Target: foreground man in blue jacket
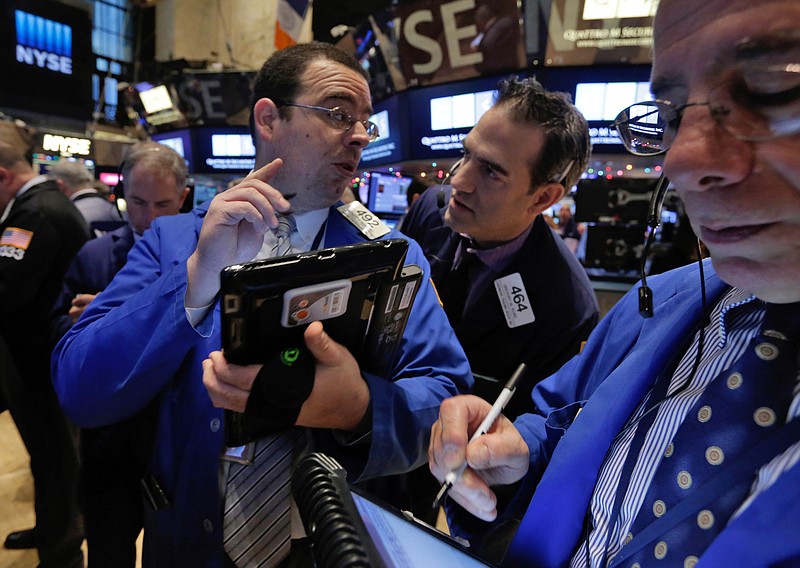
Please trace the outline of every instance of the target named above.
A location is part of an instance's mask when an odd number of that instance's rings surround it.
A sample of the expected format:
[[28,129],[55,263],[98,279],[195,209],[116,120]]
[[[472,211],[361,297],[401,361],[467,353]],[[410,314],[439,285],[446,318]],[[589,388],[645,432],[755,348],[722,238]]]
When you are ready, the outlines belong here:
[[[521,416],[514,424],[501,416],[490,433],[467,445],[467,440],[489,409],[488,403],[470,395],[445,401],[432,433],[428,464],[439,479],[466,459],[469,467],[451,491],[450,527],[478,542],[506,519],[523,516],[503,563],[510,566],[796,566],[800,560],[800,453],[797,343],[800,330],[800,99],[800,4],[791,0],[661,0],[655,22],[652,91],[658,101],[625,109],[617,125],[630,150],[651,154],[665,151],[664,170],[685,204],[694,231],[711,252],[711,262],[672,271],[650,281],[655,313],[649,320],[639,316],[635,289],[601,321],[582,353],[533,391],[538,413]],[[701,298],[701,278],[704,282],[707,310]],[[789,320],[777,325],[771,315]],[[780,369],[763,368],[780,361]]]
[[[156,397],[160,399],[159,427],[148,486],[156,494],[145,521],[145,566],[273,566],[281,562],[281,554],[265,562],[256,547],[232,559],[223,549],[223,502],[228,464],[219,461],[224,449],[223,407],[242,411],[260,366],[230,366],[220,351],[219,271],[226,266],[272,255],[278,238],[270,229],[278,225],[276,213],[292,212],[298,229],[290,235],[290,253],[366,241],[366,237],[333,207],[354,174],[363,149],[378,133],[368,119],[372,110],[366,75],[352,58],[329,45],[314,43],[286,48],[270,57],[255,80],[251,124],[257,152],[255,169],[245,180],[189,214],[156,220],[130,253],[127,263],[59,344],[53,356],[53,377],[60,400],[69,415],[82,427],[95,427],[117,422],[138,412]],[[363,372],[351,354],[327,335],[320,323],[311,324],[304,339],[316,362],[312,391],[284,430],[296,429],[312,448],[329,452],[347,466],[353,479],[405,471],[424,462],[428,434],[442,400],[471,387],[468,365],[429,284],[418,293],[398,359],[389,378]],[[427,283],[429,268],[419,248],[411,242],[407,262],[423,266]]]

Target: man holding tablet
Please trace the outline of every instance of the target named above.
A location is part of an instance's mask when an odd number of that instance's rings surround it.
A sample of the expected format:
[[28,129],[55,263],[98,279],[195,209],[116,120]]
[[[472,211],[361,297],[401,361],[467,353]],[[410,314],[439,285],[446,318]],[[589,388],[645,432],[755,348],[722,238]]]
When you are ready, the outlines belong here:
[[[243,412],[258,374],[276,394],[266,400],[273,403],[294,385],[282,373],[281,361],[245,366],[229,365],[221,351],[219,293],[221,269],[230,265],[279,255],[361,242],[375,237],[366,226],[351,223],[335,205],[354,174],[363,149],[377,136],[366,76],[355,60],[330,45],[315,43],[293,46],[272,55],[255,79],[251,123],[256,149],[256,168],[240,183],[190,213],[157,220],[130,253],[126,266],[58,345],[53,356],[53,378],[62,404],[75,421],[84,426],[100,426],[132,415],[154,399],[161,399],[156,447],[146,485],[153,505],[146,518],[145,566],[276,566],[302,552],[297,524],[289,522],[288,498],[275,500],[275,534],[269,530],[257,536],[271,542],[242,546],[222,516],[223,502],[231,493],[233,475],[250,478],[262,461],[257,458],[251,469],[219,461],[224,449],[223,408]],[[322,322],[311,323],[306,332],[308,397],[289,401],[293,414],[279,407],[273,414],[292,418],[273,425],[275,446],[268,455],[300,453],[308,448],[321,448],[337,457],[354,479],[406,471],[424,462],[427,434],[443,399],[471,388],[467,361],[429,284],[418,293],[398,360],[388,378],[363,372],[352,355],[325,333]],[[271,503],[289,480],[267,477],[255,484],[258,496],[248,501]],[[407,262],[425,267],[425,283],[429,277],[427,263],[417,245],[411,241]]]

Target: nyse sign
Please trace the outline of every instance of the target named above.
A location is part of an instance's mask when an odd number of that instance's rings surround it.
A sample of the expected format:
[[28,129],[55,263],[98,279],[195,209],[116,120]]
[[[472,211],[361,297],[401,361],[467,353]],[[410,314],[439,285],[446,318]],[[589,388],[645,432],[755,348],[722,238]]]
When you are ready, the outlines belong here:
[[44,151],[57,152],[61,154],[88,156],[91,152],[91,140],[87,139],[48,134],[44,134],[42,145]]
[[394,29],[399,30],[398,51],[403,74],[411,85],[435,83],[461,79],[501,71],[510,71],[524,67],[524,50],[521,33],[519,8],[516,0],[493,0],[491,5],[480,4],[474,0],[420,0],[412,4],[401,4],[397,9],[397,17],[394,21]]
[[410,45],[428,54],[429,60],[423,63],[416,63],[412,65],[413,73],[421,75],[433,74],[444,64],[444,54],[440,43],[420,31],[419,26],[424,23],[434,23],[440,20],[444,38],[444,42],[450,66],[454,68],[465,67],[480,63],[483,59],[481,53],[465,53],[461,45],[461,40],[476,37],[478,32],[474,22],[460,27],[457,21],[457,16],[475,9],[475,0],[458,0],[453,2],[443,3],[438,6],[438,15],[432,9],[423,9],[415,11],[408,15],[402,25],[403,36]]
[[180,108],[191,124],[247,124],[251,86],[255,72],[235,72],[224,73],[184,73],[175,79],[173,84],[180,100]]
[[66,74],[72,74],[72,28],[68,25],[15,9],[16,41],[16,58],[18,62],[47,69],[53,71]]

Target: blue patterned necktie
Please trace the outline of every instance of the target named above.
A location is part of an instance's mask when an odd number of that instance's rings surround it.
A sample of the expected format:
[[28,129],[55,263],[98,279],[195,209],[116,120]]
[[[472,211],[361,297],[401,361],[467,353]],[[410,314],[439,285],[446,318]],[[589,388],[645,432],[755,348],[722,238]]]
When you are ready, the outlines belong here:
[[[646,527],[664,515],[675,505],[714,477],[726,461],[733,461],[784,425],[798,374],[798,345],[800,338],[800,303],[792,304],[768,304],[760,332],[751,340],[742,356],[713,380],[690,410],[669,445],[658,467],[626,541],[630,542]],[[626,566],[648,566],[660,559],[659,565],[692,567],[750,493],[756,472],[754,476],[731,487],[721,496],[648,543],[624,562]]]

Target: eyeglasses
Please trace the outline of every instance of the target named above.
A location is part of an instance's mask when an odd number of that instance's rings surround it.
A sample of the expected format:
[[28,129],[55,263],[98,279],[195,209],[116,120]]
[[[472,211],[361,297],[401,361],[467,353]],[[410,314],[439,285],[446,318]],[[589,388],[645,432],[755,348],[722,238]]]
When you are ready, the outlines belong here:
[[285,101],[280,103],[285,106],[290,106],[309,109],[319,111],[327,114],[330,124],[339,131],[349,131],[357,122],[362,124],[366,131],[368,137],[371,142],[379,137],[379,130],[376,124],[368,120],[358,120],[351,115],[347,109],[340,107],[327,108],[325,107],[308,105]]
[[749,141],[763,141],[800,133],[800,62],[760,68],[743,69],[736,79],[727,81],[712,89],[707,100],[678,105],[666,100],[643,101],[635,104],[620,112],[612,125],[616,128],[626,149],[636,155],[645,156],[661,154],[668,150],[677,135],[685,109],[695,106],[707,106],[712,117],[721,129],[738,139]]

